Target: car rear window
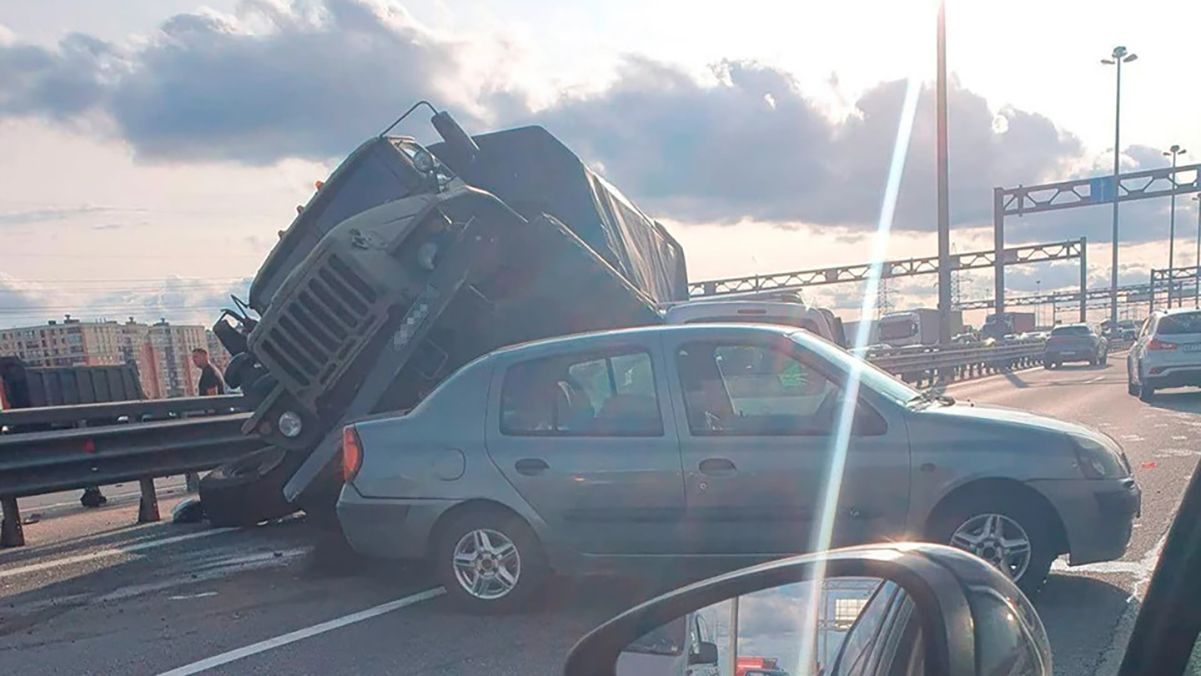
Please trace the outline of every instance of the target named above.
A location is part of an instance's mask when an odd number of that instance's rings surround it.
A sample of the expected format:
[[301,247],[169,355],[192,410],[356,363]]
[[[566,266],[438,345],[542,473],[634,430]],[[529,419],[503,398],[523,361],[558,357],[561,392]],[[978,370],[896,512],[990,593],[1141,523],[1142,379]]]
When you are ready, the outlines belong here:
[[1068,335],[1089,335],[1090,331],[1089,327],[1083,326],[1066,326],[1062,327],[1058,327],[1052,330],[1051,335],[1055,336]]
[[1160,320],[1156,332],[1159,335],[1168,335],[1197,334],[1201,333],[1201,313],[1189,313],[1163,316]]

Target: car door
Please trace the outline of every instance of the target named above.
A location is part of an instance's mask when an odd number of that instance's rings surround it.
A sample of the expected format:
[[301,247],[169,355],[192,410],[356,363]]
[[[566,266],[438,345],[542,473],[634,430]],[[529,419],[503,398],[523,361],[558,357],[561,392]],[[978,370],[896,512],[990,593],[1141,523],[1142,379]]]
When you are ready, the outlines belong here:
[[585,554],[669,554],[684,505],[682,474],[678,443],[665,382],[663,361],[652,333],[644,339],[563,352],[514,362],[496,370],[490,399],[486,438],[489,454],[504,475],[553,530],[551,538]]
[[[684,547],[695,554],[774,554],[808,551],[815,522],[822,505],[827,476],[833,466],[836,424],[846,374],[780,332],[743,332],[701,340],[678,333],[664,335],[664,353],[670,372],[684,475],[686,512],[683,528]],[[909,499],[909,447],[904,415],[869,401],[871,392],[863,389],[860,395],[836,507],[835,534],[830,546],[874,540],[903,530]]]

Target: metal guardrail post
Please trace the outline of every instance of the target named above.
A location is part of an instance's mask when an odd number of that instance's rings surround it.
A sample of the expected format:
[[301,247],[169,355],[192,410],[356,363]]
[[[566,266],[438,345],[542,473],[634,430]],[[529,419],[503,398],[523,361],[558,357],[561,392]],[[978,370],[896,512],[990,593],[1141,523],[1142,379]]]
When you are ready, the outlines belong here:
[[3,511],[2,523],[0,521],[0,547],[16,547],[25,545],[25,541],[17,499],[13,497],[0,498],[0,507]]
[[158,501],[153,478],[144,478],[139,480],[141,491],[141,495],[139,504],[138,523],[145,523],[156,522],[160,520],[160,515]]

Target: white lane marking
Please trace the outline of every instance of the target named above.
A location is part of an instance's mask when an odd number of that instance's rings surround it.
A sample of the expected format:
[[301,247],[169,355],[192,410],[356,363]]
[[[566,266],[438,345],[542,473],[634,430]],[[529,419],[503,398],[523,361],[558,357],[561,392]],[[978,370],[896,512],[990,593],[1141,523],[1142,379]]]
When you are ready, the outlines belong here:
[[[1094,672],[1103,674],[1116,673],[1119,665],[1124,656],[1128,639],[1134,627],[1141,605],[1133,601],[1141,597],[1142,587],[1149,582],[1168,537],[1169,528],[1158,541],[1140,560],[1126,605],[1115,626],[1110,645],[1103,652]],[[1174,509],[1167,523],[1172,523],[1177,515]]]
[[1105,376],[1097,376],[1085,382],[1090,383],[1095,383],[1104,380]]
[[160,539],[135,543],[123,547],[99,549],[88,553],[65,557],[0,571],[0,579],[59,567],[68,565],[143,551],[168,545],[232,531],[237,528],[217,528]]
[[161,673],[159,676],[186,676],[197,673],[282,646],[404,608],[436,597],[446,592],[441,586],[431,589],[298,630],[211,657]]
[[1195,451],[1189,449],[1169,448],[1165,448],[1155,453],[1153,457],[1159,458],[1174,457],[1184,457],[1186,458],[1196,456],[1201,452]]
[[109,602],[131,598],[176,587],[219,579],[240,572],[258,569],[290,565],[291,560],[310,552],[312,547],[302,547],[287,550],[263,552],[251,555],[223,560],[216,564],[210,565],[208,570],[197,572],[189,572],[176,577],[149,583],[119,588],[94,600],[100,602]]
[[169,600],[177,601],[182,600],[189,600],[217,596],[219,592],[213,591],[202,592],[193,594],[175,595],[168,597]]

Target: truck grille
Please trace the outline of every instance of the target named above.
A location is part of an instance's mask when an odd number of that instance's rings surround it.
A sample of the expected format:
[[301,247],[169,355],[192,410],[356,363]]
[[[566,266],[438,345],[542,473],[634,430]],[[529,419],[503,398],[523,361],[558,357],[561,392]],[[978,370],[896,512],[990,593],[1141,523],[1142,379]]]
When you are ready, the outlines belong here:
[[267,333],[256,348],[259,358],[287,389],[303,402],[312,405],[316,397],[329,386],[352,356],[358,343],[371,337],[373,323],[383,314],[374,310],[380,294],[343,259],[331,253],[317,264],[298,288],[284,303],[278,316],[267,328]]

